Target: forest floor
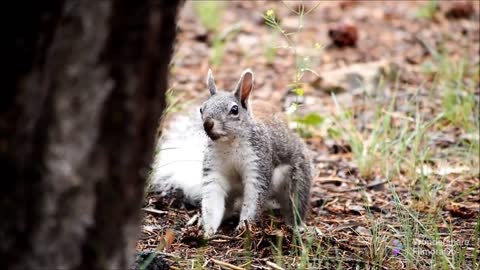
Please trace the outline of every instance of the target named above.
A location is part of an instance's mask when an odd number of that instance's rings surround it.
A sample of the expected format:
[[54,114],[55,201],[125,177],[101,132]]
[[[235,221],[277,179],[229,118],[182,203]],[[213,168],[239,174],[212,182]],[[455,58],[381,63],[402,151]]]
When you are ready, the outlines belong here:
[[480,221],[479,145],[480,47],[479,2],[431,1],[350,1],[252,1],[214,2],[188,1],[179,17],[179,31],[171,71],[168,113],[174,113],[207,96],[205,81],[208,68],[212,69],[219,88],[232,89],[244,68],[251,68],[255,75],[254,99],[269,100],[290,111],[291,124],[304,138],[312,152],[315,170],[307,232],[300,235],[290,231],[275,214],[265,213],[261,224],[239,236],[234,233],[235,222],[224,223],[217,237],[205,241],[195,220],[199,213],[199,209],[187,207],[172,198],[163,198],[156,194],[147,194],[141,239],[137,243],[138,251],[156,251],[172,269],[480,269],[479,239]]

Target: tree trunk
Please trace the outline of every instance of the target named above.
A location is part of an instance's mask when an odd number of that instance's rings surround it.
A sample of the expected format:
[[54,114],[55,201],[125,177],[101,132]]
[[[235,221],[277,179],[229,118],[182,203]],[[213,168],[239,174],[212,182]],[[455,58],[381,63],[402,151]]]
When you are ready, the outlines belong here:
[[164,94],[167,87],[167,76],[175,35],[175,20],[180,1],[75,0],[51,1],[20,2],[7,11],[17,17],[10,25],[16,31],[9,39],[13,46],[4,51],[4,65],[8,70],[1,79],[3,96],[0,100],[0,157],[2,185],[0,193],[0,247],[1,269],[125,269],[134,257],[133,250],[136,241],[146,174],[152,154],[156,124],[165,106]]

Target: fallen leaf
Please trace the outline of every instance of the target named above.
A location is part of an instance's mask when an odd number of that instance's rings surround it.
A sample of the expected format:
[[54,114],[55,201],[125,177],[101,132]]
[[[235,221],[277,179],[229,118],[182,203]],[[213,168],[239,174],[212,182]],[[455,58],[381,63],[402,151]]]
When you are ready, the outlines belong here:
[[479,214],[477,210],[474,210],[464,205],[456,203],[450,203],[445,205],[445,210],[449,211],[452,216],[456,217],[467,218],[471,218]]
[[358,31],[356,26],[349,24],[339,24],[329,29],[328,34],[333,43],[334,44],[339,47],[355,47],[358,39]]
[[471,1],[463,1],[461,2],[454,2],[447,11],[445,15],[449,18],[453,18],[457,19],[462,18],[467,18],[471,16],[474,12],[474,7]]
[[173,230],[169,229],[167,229],[165,233],[162,237],[160,237],[157,247],[158,250],[167,250],[173,243],[175,239],[175,234]]
[[174,241],[175,239],[175,234],[173,230],[169,229],[168,229],[165,234],[165,237],[164,237],[166,241],[166,249],[168,249]]

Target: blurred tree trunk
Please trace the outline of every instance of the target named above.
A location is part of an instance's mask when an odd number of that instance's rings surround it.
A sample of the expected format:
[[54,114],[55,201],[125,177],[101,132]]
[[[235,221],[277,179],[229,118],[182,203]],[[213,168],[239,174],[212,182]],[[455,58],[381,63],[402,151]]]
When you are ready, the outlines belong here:
[[51,0],[47,1],[23,1],[8,9],[15,19],[9,22],[14,35],[6,38],[13,45],[4,50],[3,66],[8,70],[2,76],[2,97],[0,101],[0,159],[2,185],[0,189],[0,269],[125,269],[131,261],[137,236],[145,178],[152,153],[156,125],[165,105],[164,93],[167,88],[167,76],[175,35],[175,18],[181,1],[73,0]]

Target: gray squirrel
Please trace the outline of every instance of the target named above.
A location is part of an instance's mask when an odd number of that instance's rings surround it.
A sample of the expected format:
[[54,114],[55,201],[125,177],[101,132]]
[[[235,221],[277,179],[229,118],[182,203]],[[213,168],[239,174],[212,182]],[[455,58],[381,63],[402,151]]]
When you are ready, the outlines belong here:
[[[164,191],[171,189],[181,189],[190,200],[201,202],[201,207],[203,227],[206,237],[215,234],[224,218],[239,211],[240,220],[236,230],[241,230],[245,225],[245,221],[250,224],[255,222],[269,200],[278,203],[287,225],[303,227],[306,214],[308,210],[312,175],[311,164],[305,144],[289,128],[284,114],[268,103],[264,102],[250,102],[250,95],[253,88],[253,73],[248,69],[243,72],[234,90],[230,92],[218,90],[210,69],[207,76],[207,84],[210,96],[200,107],[200,116],[196,116],[194,123],[190,123],[183,134],[184,138],[169,144],[168,139],[160,142],[158,152],[162,152],[162,148],[166,150],[155,157],[151,178],[154,189]],[[191,130],[195,130],[193,135],[196,139],[192,142],[187,139],[192,137]],[[189,146],[183,147],[169,147],[182,144]],[[198,153],[202,148],[204,153]]]

